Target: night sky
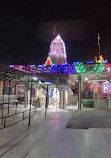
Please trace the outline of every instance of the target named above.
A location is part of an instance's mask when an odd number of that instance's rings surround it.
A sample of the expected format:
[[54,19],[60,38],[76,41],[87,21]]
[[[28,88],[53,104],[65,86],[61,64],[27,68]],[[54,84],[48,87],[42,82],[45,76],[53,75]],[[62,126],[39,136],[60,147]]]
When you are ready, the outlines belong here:
[[97,37],[98,31],[100,34],[101,53],[106,60],[106,57],[110,63],[111,59],[111,1],[105,0],[69,0],[59,1],[61,0],[51,1],[46,0],[42,1],[35,0],[37,1],[27,1],[29,0],[18,1],[14,1],[10,1],[6,3],[6,1],[0,1],[0,62],[7,64],[24,64],[22,65],[33,64],[37,65],[39,64],[43,64],[46,60],[49,51],[50,41],[54,39],[53,31],[54,23],[56,26],[56,34],[60,34],[66,45],[67,57],[69,63],[76,61],[84,61],[82,62],[94,60],[94,57],[98,55],[97,44]]

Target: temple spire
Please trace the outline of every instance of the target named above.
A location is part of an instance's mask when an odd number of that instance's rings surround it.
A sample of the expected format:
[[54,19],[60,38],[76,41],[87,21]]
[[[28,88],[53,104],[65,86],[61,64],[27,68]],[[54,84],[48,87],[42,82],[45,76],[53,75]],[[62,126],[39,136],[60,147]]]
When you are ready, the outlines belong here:
[[57,65],[66,64],[67,62],[66,50],[64,41],[62,40],[59,34],[54,38],[55,39],[51,41],[49,52],[48,56],[50,57],[53,64]]

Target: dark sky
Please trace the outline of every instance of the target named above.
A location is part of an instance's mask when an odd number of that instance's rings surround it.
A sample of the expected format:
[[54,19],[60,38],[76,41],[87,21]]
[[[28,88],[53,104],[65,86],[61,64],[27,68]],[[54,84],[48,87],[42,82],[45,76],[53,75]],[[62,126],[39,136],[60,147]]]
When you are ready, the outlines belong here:
[[44,63],[47,57],[51,40],[53,39],[53,27],[56,23],[56,34],[60,34],[66,45],[67,54],[68,62],[71,63],[75,61],[85,61],[94,60],[95,55],[98,55],[97,48],[97,33],[100,33],[101,54],[111,62],[111,0],[78,0],[50,1],[46,0],[42,1],[35,0],[29,1],[24,0],[18,1],[10,1],[6,3],[6,1],[0,1],[0,61],[6,64],[36,64],[36,65]]

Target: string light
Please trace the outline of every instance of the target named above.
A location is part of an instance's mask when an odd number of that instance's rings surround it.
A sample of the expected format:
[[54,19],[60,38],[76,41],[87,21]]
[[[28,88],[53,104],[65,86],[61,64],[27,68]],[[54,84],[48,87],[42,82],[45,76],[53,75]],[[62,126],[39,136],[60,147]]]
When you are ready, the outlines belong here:
[[95,65],[93,69],[89,71],[86,71],[86,69],[83,64],[82,62],[75,62],[72,64],[70,64],[66,63],[68,64],[58,65],[47,65],[49,66],[41,65],[37,66],[33,65],[24,66],[20,65],[10,65],[9,67],[17,69],[21,71],[23,71],[27,73],[66,73],[70,74],[77,73],[81,73],[85,74],[85,79],[88,74],[90,78],[91,77],[93,76],[93,77],[97,76],[96,77],[101,75],[101,73],[104,69],[105,65],[104,63],[96,64]]
[[73,64],[67,64],[69,63],[62,65],[48,65],[50,66],[41,65],[37,66],[33,65],[34,66],[31,65],[25,66],[24,70],[22,65],[12,65],[14,66],[10,65],[10,67],[13,68],[17,69],[21,71],[25,71],[27,73],[66,73],[70,74],[74,73],[75,69],[75,65]]
[[85,73],[86,71],[86,69],[84,67],[82,62],[80,63],[75,63],[75,68],[78,73]]

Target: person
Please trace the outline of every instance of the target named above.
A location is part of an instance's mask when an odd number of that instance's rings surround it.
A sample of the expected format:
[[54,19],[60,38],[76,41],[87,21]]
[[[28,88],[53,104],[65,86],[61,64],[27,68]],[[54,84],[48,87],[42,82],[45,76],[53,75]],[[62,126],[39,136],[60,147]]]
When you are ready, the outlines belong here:
[[36,108],[39,107],[40,107],[40,100],[38,96],[37,101]]
[[48,108],[49,100],[49,96],[50,95],[46,94],[46,101],[45,108],[47,109]]

